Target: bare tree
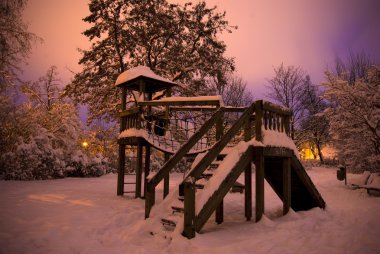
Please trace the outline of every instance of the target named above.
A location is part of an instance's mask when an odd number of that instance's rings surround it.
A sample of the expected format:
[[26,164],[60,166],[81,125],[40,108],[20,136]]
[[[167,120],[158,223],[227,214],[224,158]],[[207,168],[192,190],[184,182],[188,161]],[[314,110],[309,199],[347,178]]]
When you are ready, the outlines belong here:
[[368,70],[371,66],[377,64],[369,55],[364,52],[358,53],[350,52],[349,55],[345,61],[341,58],[337,57],[335,61],[335,69],[332,73],[341,79],[347,81],[351,85],[357,81],[361,79],[367,81],[367,76]]
[[30,84],[25,82],[21,87],[23,92],[29,99],[34,105],[38,105],[44,107],[45,111],[50,112],[53,108],[54,104],[61,100],[62,89],[59,89],[60,84],[61,86],[60,80],[58,77],[59,74],[57,70],[57,67],[53,65],[48,68],[46,75],[38,79],[38,81]]
[[216,94],[221,95],[223,99],[225,105],[231,106],[240,107],[246,106],[253,101],[253,96],[251,92],[247,88],[247,83],[241,76],[237,76],[230,72],[224,72],[220,71],[216,77],[214,77],[210,83],[211,90],[214,90]]
[[[302,98],[302,103],[304,110],[298,137],[300,143],[307,143],[310,147],[313,154],[316,159],[318,155],[322,164],[324,161],[322,151],[322,147],[328,142],[329,134],[328,130],[329,126],[329,122],[323,112],[327,107],[327,103],[323,99],[321,95],[321,91],[319,90],[318,86],[312,83],[309,75],[307,75],[305,81],[304,94]],[[313,148],[317,148],[317,154],[314,153],[315,149]]]
[[282,63],[281,65],[274,69],[275,75],[273,78],[268,80],[269,84],[267,87],[269,90],[267,97],[275,102],[280,104],[292,110],[292,132],[294,133],[295,128],[299,127],[301,118],[302,118],[304,110],[304,106],[302,103],[302,99],[304,95],[305,91],[305,71],[299,67],[293,66],[286,66]]

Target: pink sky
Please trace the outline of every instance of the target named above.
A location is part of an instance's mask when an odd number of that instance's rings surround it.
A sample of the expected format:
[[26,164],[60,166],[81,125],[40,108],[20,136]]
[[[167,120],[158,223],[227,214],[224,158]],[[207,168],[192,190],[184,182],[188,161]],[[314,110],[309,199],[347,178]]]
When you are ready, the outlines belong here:
[[[262,96],[266,79],[273,76],[273,66],[277,66],[283,62],[287,65],[299,65],[309,73],[316,84],[323,80],[323,72],[333,61],[336,55],[343,56],[350,50],[357,52],[363,50],[380,61],[380,17],[378,13],[380,9],[380,1],[376,0],[285,0],[281,1],[275,0],[206,0],[210,7],[216,5],[220,11],[225,10],[231,25],[236,25],[240,28],[231,34],[223,34],[222,38],[228,46],[227,54],[236,58],[237,71],[248,83],[249,87],[258,98]],[[81,34],[87,26],[82,20],[88,13],[88,1],[68,0],[30,0],[25,13],[25,18],[29,25],[30,30],[44,39],[44,43],[36,47],[25,69],[24,77],[28,79],[36,79],[44,74],[49,66],[54,64],[58,66],[61,78],[64,83],[69,82],[72,75],[66,68],[76,71],[81,70],[77,63],[80,57],[77,48],[88,49],[89,43],[86,38]]]

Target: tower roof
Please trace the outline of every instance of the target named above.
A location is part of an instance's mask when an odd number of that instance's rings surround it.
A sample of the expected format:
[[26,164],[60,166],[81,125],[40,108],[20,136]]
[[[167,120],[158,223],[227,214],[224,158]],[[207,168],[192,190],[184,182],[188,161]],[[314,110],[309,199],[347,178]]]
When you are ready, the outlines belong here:
[[145,87],[145,92],[155,92],[166,89],[177,84],[169,80],[154,73],[149,67],[145,66],[137,66],[126,71],[120,74],[115,82],[115,86],[122,87],[126,87],[127,89],[139,91],[140,89],[140,81],[144,81]]

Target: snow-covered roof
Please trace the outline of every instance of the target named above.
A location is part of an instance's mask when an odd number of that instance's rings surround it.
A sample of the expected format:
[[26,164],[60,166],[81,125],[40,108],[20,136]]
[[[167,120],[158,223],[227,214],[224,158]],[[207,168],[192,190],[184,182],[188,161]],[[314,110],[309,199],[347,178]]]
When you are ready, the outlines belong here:
[[117,79],[114,86],[118,86],[122,84],[133,80],[139,77],[144,77],[171,84],[175,85],[177,84],[169,80],[154,73],[149,67],[140,65],[140,66],[135,67],[127,70],[120,74]]

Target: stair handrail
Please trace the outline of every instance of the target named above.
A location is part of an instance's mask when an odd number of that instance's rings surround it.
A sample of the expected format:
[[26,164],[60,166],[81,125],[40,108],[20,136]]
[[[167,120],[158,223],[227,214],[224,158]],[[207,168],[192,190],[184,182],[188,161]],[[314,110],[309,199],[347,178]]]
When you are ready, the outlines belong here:
[[192,135],[187,142],[183,144],[177,152],[171,157],[169,159],[157,173],[147,178],[147,185],[145,199],[145,217],[148,218],[150,213],[150,211],[155,202],[155,189],[156,187],[170,171],[190,150],[203,136],[207,131],[211,129],[213,125],[217,123],[223,116],[225,110],[224,107],[220,107],[201,127],[201,128]]
[[191,182],[188,178],[195,178],[199,177],[214,160],[215,160],[218,155],[243,126],[245,122],[249,119],[254,112],[256,103],[252,103],[243,113],[240,117],[222,137],[219,141],[214,144],[214,145],[207,153],[195,166],[186,176],[183,182]]
[[193,228],[197,232],[199,232],[212,214],[220,203],[223,198],[228,192],[238,178],[248,165],[252,162],[254,149],[252,145],[247,146],[247,150],[242,153],[238,161],[232,168],[230,172],[219,187],[210,197],[203,206],[199,213],[195,215],[196,217]]

